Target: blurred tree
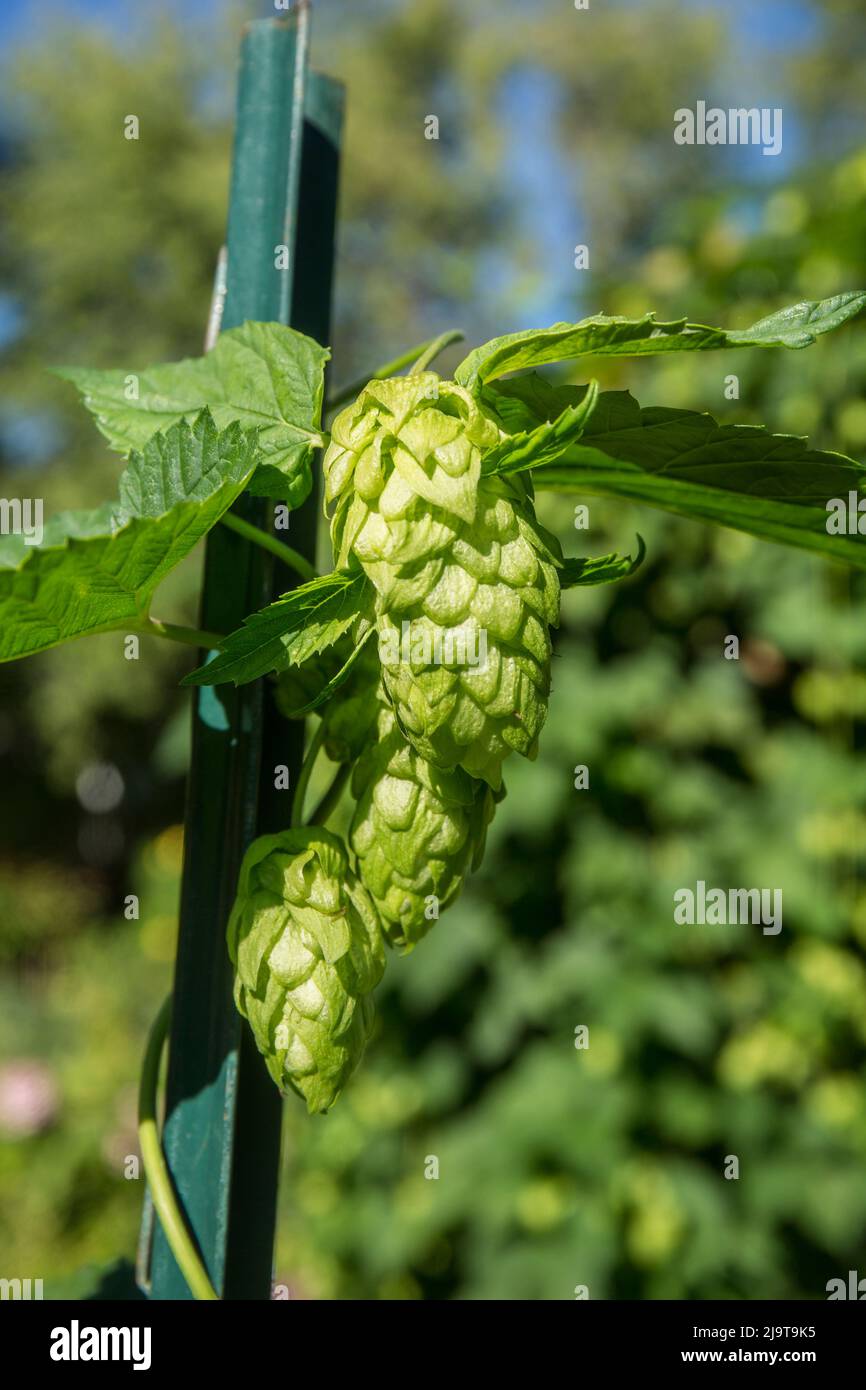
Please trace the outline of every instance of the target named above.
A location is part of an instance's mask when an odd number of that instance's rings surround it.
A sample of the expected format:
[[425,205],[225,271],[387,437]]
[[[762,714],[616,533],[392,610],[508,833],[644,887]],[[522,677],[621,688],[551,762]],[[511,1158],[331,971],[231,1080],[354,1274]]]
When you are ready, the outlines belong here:
[[[228,45],[223,31],[206,48],[183,41],[179,28],[160,18],[133,49],[92,28],[53,27],[39,44],[16,53],[4,84],[8,155],[0,173],[4,214],[0,241],[0,297],[14,325],[4,346],[0,420],[6,487],[43,496],[47,512],[109,496],[121,468],[66,385],[46,373],[48,364],[67,362],[135,365],[200,351],[213,271],[224,225],[228,167]],[[150,642],[139,663],[120,661],[115,638],[58,651],[0,672],[0,696],[7,711],[15,710],[15,732],[6,736],[16,821],[5,826],[7,840],[33,843],[40,802],[53,791],[69,792],[83,763],[107,752],[131,764],[155,744],[168,710],[180,703],[173,689],[183,658]],[[191,614],[197,582],[197,562],[172,581],[174,600]],[[130,114],[139,121],[139,139],[124,138]],[[151,785],[151,794],[159,817],[165,812]]]

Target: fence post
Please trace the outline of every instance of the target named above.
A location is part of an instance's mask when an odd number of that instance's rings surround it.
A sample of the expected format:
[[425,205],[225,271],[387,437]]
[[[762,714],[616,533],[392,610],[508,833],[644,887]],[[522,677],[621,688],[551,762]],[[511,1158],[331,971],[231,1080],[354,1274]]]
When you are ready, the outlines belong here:
[[[232,1002],[232,972],[225,945],[225,929],[241,857],[252,837],[288,824],[290,793],[274,790],[274,766],[287,764],[292,782],[299,771],[303,739],[302,727],[280,720],[261,682],[241,687],[202,687],[193,692],[193,742],[188,788],[180,923],[169,1056],[164,1146],[178,1195],[216,1289],[225,1298],[266,1299],[270,1297],[282,1103]],[[309,3],[300,0],[289,17],[250,22],[242,37],[228,227],[227,291],[222,327],[228,329],[248,319],[284,321],[328,343],[337,181],[343,90],[332,80],[308,73]],[[208,630],[227,631],[297,581],[263,551],[222,526],[207,539],[200,623]],[[191,1297],[159,1228],[153,1232],[150,1296],[159,1300]],[[318,509],[315,496],[292,516],[291,546],[314,559]],[[270,525],[270,505],[244,495],[235,507],[247,521]],[[283,270],[278,267],[276,247],[285,247]]]

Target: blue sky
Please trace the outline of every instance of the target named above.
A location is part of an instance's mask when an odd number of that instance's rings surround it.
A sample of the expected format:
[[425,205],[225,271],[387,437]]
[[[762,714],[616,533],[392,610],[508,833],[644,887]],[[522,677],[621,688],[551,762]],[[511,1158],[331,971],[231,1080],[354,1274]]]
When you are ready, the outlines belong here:
[[[161,5],[142,5],[135,0],[64,0],[63,5],[42,4],[32,0],[3,0],[0,10],[0,41],[4,46],[32,36],[51,22],[52,15],[73,19],[91,19],[113,30],[135,28],[145,10],[161,8],[175,15],[184,14],[199,18],[219,7],[219,0],[162,0]],[[262,7],[253,2],[248,5],[251,15],[262,11]]]
[[[815,33],[818,21],[814,4],[806,0],[683,0],[683,9],[717,9],[728,15],[739,32],[753,44],[788,48],[807,44]],[[134,28],[144,11],[152,11],[160,7],[176,15],[199,19],[219,8],[221,0],[165,0],[144,4],[139,0],[64,0],[63,6],[56,5],[56,13],[74,18],[90,18],[115,30]],[[33,0],[4,0],[0,10],[0,41],[5,45],[33,33],[50,21],[53,7]],[[250,17],[273,14],[272,0],[246,0],[245,9]],[[630,4],[639,4],[641,0],[593,0],[593,4],[626,7]],[[352,9],[343,0],[335,8]],[[319,0],[320,7],[327,8],[330,0]],[[399,0],[404,5],[410,0]]]
[[721,11],[728,15],[735,28],[744,38],[761,47],[790,49],[807,46],[818,32],[820,26],[815,4],[804,0],[686,0],[685,8]]

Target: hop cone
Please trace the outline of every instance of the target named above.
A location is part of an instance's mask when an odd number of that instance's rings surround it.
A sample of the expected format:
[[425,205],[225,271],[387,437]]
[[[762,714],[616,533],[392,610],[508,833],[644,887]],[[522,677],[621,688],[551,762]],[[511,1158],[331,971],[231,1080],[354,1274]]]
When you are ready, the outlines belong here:
[[336,502],[331,528],[338,566],[360,563],[374,586],[384,685],[404,732],[423,757],[445,769],[457,766],[499,788],[502,761],[513,750],[532,758],[547,709],[551,652],[549,628],[559,617],[558,543],[536,521],[529,482],[521,476],[481,476],[482,453],[500,440],[500,428],[466,390],[429,372],[417,376],[369,383],[356,402],[336,418],[324,462],[328,500]]
[[373,1014],[372,992],[384,971],[384,949],[376,912],[366,892],[351,871],[342,841],[324,829],[309,827],[261,837],[252,843],[243,861],[236,900],[228,926],[229,953],[236,968],[235,999],[240,1013],[247,1018],[273,1079],[281,1087],[291,1087],[305,1098],[310,1113],[329,1110],[360,1060],[371,1030]]
[[357,802],[349,833],[362,881],[373,898],[387,936],[394,945],[408,950],[430,929],[442,909],[459,894],[465,874],[480,861],[495,800],[487,785],[472,778],[460,768],[441,770],[428,762],[406,741],[389,706],[381,703],[376,729],[353,771],[352,790]]

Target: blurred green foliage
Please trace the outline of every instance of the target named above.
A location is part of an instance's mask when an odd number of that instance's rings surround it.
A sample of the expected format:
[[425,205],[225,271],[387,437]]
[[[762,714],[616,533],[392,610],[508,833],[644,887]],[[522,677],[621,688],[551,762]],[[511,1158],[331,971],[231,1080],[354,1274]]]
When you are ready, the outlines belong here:
[[[590,500],[591,530],[574,531],[572,503],[544,497],[543,517],[573,553],[627,550],[640,529],[649,559],[626,584],[566,595],[549,723],[536,764],[514,762],[482,872],[415,953],[389,960],[374,1044],[335,1111],[317,1122],[289,1101],[276,1273],[297,1298],[571,1299],[580,1283],[595,1297],[823,1297],[826,1280],[862,1265],[866,1222],[866,900],[861,851],[866,827],[866,637],[859,611],[863,583],[813,559],[627,506]],[[866,16],[846,0],[813,5],[816,40],[775,59],[765,87],[803,127],[784,178],[754,162],[675,148],[669,138],[673,108],[707,92],[740,99],[736,76],[761,74],[762,53],[744,46],[722,8],[651,3],[577,16],[569,6],[423,0],[400,6],[367,1],[322,7],[317,60],[350,83],[337,298],[336,379],[344,380],[454,320],[475,340],[529,322],[554,297],[562,318],[603,309],[745,324],[787,302],[866,284],[866,152],[855,144]],[[134,1153],[134,1088],[146,1029],[171,976],[180,852],[187,705],[174,686],[185,659],[150,644],[129,664],[109,637],[0,670],[0,832],[0,1248],[4,1272],[45,1277],[48,1294],[81,1267],[133,1254],[143,1186],[123,1173]],[[201,42],[164,22],[134,48],[76,29],[18,55],[8,85],[0,278],[22,321],[3,354],[0,435],[4,495],[40,486],[50,508],[92,501],[119,467],[45,363],[137,364],[198,351],[224,215],[229,148],[232,24]],[[857,323],[802,354],[758,353],[605,365],[605,386],[629,385],[641,403],[705,408],[724,421],[760,420],[862,458],[866,435],[866,335]],[[785,925],[777,938],[752,927],[674,927],[672,892],[702,878],[710,885],[782,887]],[[119,809],[94,813],[74,793],[81,768],[101,758],[119,767],[126,791]],[[163,616],[192,616],[198,567],[185,566]],[[591,271],[572,270],[574,242],[590,244]],[[141,115],[141,142],[121,138],[126,113]],[[741,636],[740,661],[722,659],[726,634]],[[440,142],[422,139],[429,112],[442,119]],[[540,181],[526,140],[545,140]],[[140,896],[140,920],[123,917],[126,894]],[[740,1180],[724,1180],[727,1155],[739,1157]],[[738,373],[739,400],[725,397],[726,373]],[[589,766],[590,788],[573,788],[579,764]]]

